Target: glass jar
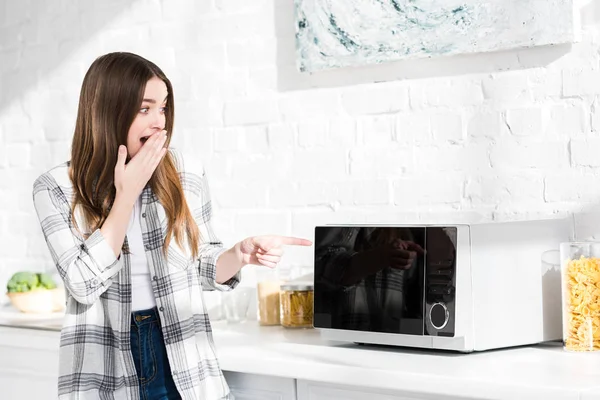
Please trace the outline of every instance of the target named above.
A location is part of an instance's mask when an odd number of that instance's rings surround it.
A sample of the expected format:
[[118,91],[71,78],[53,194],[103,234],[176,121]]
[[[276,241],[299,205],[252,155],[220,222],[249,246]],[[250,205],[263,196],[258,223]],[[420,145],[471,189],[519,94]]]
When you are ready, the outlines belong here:
[[281,318],[281,325],[287,328],[313,328],[313,299],[314,287],[312,283],[296,283],[290,283],[282,284],[280,288]]
[[276,270],[261,270],[257,272],[257,319],[260,325],[265,326],[280,325],[280,288],[281,282]]
[[569,351],[600,351],[600,242],[570,242],[562,243],[560,248],[561,258],[562,289],[563,333],[564,348]]
[[225,316],[228,323],[240,323],[246,321],[251,297],[253,296],[253,289],[249,287],[239,287],[231,291],[222,292],[223,300],[223,307],[225,312]]

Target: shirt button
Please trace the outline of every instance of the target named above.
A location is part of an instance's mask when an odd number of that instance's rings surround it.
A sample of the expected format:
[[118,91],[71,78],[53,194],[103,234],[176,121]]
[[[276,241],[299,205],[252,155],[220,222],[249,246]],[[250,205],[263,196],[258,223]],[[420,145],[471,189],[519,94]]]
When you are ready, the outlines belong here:
[[158,280],[158,277],[157,276],[153,276],[153,280],[156,281]]
[[98,284],[98,280],[95,279],[91,281],[92,286],[97,286]]
[[150,250],[150,246],[148,245],[146,245],[145,248],[146,250]]
[[142,217],[145,218],[146,218],[146,213],[142,213]]
[[164,307],[161,306],[159,309],[159,311],[162,311],[160,312],[164,311]]
[[171,339],[166,339],[166,343],[169,344],[171,343]]

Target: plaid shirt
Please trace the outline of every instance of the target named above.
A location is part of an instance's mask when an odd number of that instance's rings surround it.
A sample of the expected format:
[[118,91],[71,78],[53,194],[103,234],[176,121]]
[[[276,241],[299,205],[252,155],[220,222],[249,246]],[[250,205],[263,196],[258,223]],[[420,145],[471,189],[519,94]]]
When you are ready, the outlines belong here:
[[[130,346],[131,297],[130,260],[126,238],[120,257],[115,257],[114,252],[98,229],[86,239],[75,229],[70,212],[73,196],[73,188],[68,176],[69,161],[41,175],[34,183],[33,192],[34,203],[43,232],[55,264],[64,282],[67,294],[66,313],[61,334],[58,390],[60,399],[139,399],[138,380]],[[240,273],[222,285],[215,282],[217,259],[225,250],[211,228],[211,204],[206,177],[202,167],[194,168],[194,160],[171,150],[176,162],[187,202],[199,228],[204,243],[200,246],[199,259],[194,260],[172,240],[165,259],[162,252],[167,224],[166,213],[148,185],[142,193],[141,228],[153,288],[159,313],[168,356],[175,383],[183,400],[233,399],[217,361],[211,328],[203,298],[203,290],[231,290],[239,283]],[[83,227],[81,216],[76,214],[78,226]]]

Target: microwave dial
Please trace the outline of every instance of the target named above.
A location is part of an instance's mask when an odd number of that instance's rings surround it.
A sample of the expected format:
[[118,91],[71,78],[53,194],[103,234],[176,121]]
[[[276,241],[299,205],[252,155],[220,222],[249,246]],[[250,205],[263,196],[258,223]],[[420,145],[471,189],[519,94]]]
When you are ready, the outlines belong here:
[[429,316],[430,322],[433,327],[438,330],[442,329],[447,325],[449,318],[449,312],[445,304],[437,302],[433,304],[430,309]]

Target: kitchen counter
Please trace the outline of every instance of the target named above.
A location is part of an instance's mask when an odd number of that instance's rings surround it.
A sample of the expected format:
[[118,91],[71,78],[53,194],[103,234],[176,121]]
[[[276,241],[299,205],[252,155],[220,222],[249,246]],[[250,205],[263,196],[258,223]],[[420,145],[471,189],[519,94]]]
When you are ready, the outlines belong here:
[[572,353],[564,351],[560,342],[510,349],[467,354],[439,351],[371,346],[360,346],[355,344],[327,342],[320,339],[318,332],[314,330],[288,330],[278,327],[260,327],[252,323],[236,326],[217,324],[214,334],[223,370],[245,372],[341,384],[426,394],[451,395],[463,398],[494,399],[580,399],[579,394],[586,392],[597,392],[596,399],[600,399],[600,354],[590,354]]
[[[290,330],[279,327],[259,327],[255,320],[235,325],[217,321],[213,323],[214,337],[222,370],[230,372],[259,375],[343,386],[349,390],[363,391],[370,388],[382,393],[401,393],[419,397],[397,397],[404,399],[420,398],[477,399],[539,399],[600,400],[600,353],[572,353],[564,351],[560,343],[550,343],[533,346],[468,354],[440,351],[372,346],[363,346],[347,343],[324,341],[316,330]],[[58,345],[61,314],[42,317],[28,316],[3,309],[0,313],[0,347],[12,344],[17,347],[28,346],[28,335],[35,338],[35,347]]]
[[18,328],[25,328],[52,331],[60,331],[62,326],[63,313],[59,312],[48,314],[28,314],[22,313],[10,305],[3,306],[0,306],[0,326]]

